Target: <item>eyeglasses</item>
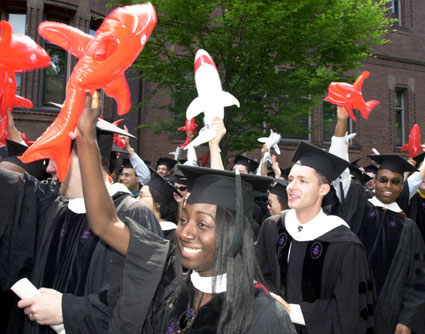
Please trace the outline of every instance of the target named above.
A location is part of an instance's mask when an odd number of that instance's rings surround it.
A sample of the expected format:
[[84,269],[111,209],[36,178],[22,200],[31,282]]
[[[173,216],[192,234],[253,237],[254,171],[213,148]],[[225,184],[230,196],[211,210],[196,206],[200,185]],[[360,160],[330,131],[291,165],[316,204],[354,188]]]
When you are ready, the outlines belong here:
[[388,184],[386,183],[391,182],[391,184],[396,185],[397,185],[401,184],[402,180],[398,178],[390,179],[384,176],[382,176],[378,178],[378,181],[383,184]]
[[177,190],[181,191],[185,191],[189,188],[186,186],[179,186],[174,188],[178,189]]
[[276,203],[278,203],[278,201],[274,201],[274,202],[267,201],[267,206],[271,206],[270,207],[272,206]]

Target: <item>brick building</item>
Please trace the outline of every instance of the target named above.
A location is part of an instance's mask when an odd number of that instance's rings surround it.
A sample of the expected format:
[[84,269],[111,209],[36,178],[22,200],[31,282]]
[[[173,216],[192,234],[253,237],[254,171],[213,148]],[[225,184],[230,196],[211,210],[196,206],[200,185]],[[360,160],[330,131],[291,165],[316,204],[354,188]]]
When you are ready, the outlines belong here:
[[[388,13],[399,20],[387,37],[391,42],[372,50],[373,55],[365,60],[361,69],[352,74],[358,75],[363,70],[371,71],[371,76],[363,82],[364,100],[376,99],[382,102],[372,111],[367,122],[357,113],[357,122],[350,122],[351,132],[358,133],[350,148],[351,160],[362,158],[359,164],[369,164],[370,160],[366,157],[374,147],[382,154],[399,153],[407,157],[407,153],[399,150],[407,140],[412,125],[418,123],[421,129],[425,129],[425,121],[422,117],[425,113],[425,62],[422,57],[425,46],[425,0],[392,0],[392,10]],[[111,9],[105,6],[105,1],[89,1],[67,0],[59,1],[29,0],[27,1],[1,1],[0,18],[9,20],[38,42],[56,59],[57,71],[45,70],[22,74],[18,93],[34,102],[34,108],[30,110],[24,109],[15,110],[14,114],[18,129],[27,133],[30,139],[34,139],[50,124],[58,111],[48,105],[48,101],[63,102],[65,84],[75,60],[64,51],[42,40],[36,31],[39,23],[44,20],[60,21],[75,26],[88,33],[93,33]],[[185,140],[180,138],[174,138],[166,133],[155,135],[149,130],[137,129],[137,124],[151,124],[158,118],[166,118],[174,116],[167,111],[154,109],[153,105],[170,103],[168,94],[158,94],[151,102],[142,109],[136,107],[124,117],[129,128],[139,139],[133,145],[144,159],[154,161],[161,156],[166,156]],[[324,104],[313,111],[307,121],[311,133],[303,137],[290,139],[283,134],[279,160],[285,168],[300,139],[309,140],[315,144],[327,148],[333,131],[336,117],[335,112],[330,105]],[[129,80],[132,97],[132,103],[135,107],[155,86],[141,81]],[[117,119],[115,103],[106,97],[103,112],[107,118]],[[260,158],[259,148],[247,154],[251,157]],[[198,151],[198,157],[202,156],[206,149],[201,147]],[[130,72],[126,76],[138,75]]]

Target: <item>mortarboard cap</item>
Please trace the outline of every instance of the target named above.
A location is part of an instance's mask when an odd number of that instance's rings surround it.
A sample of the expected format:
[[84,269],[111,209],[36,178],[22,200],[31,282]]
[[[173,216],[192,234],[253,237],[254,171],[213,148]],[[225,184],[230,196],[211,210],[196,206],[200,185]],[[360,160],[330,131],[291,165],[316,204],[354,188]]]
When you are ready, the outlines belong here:
[[173,176],[169,177],[168,180],[172,183],[176,182],[176,183],[188,186],[188,180],[181,170],[180,169],[176,169],[174,172]]
[[150,167],[148,167],[150,171],[151,175],[150,181],[146,184],[146,185],[160,193],[164,198],[168,195],[169,197],[174,192],[180,196],[181,198],[181,194],[178,191],[168,180],[163,177]]
[[173,159],[166,157],[161,157],[163,158],[159,158],[157,162],[157,166],[162,165],[163,165],[167,166],[168,170],[171,170],[177,163],[177,161]]
[[254,171],[258,168],[259,164],[258,162],[243,155],[237,155],[234,160],[234,164],[239,164],[247,167],[249,173],[250,172]]
[[122,163],[121,168],[132,168],[133,170],[133,165],[131,163],[129,159],[123,159]]
[[253,190],[265,192],[271,183],[272,178],[242,173],[241,175],[236,168],[235,172],[208,168],[184,165],[179,167],[188,179],[190,195],[187,201],[188,204],[202,203],[213,204],[230,210],[235,212],[235,232],[230,246],[228,252],[229,256],[234,257],[240,251],[243,241],[243,232],[246,221],[250,221],[252,216],[253,196]]
[[404,172],[413,172],[418,170],[404,159],[398,155],[368,155],[372,160],[379,164],[378,170],[386,169],[403,175]]
[[301,141],[296,150],[291,160],[293,163],[300,161],[301,165],[310,167],[314,169],[321,174],[326,177],[329,182],[331,182],[336,179],[345,169],[349,167],[350,163],[347,161],[337,156],[308,143]]
[[278,196],[279,197],[283,198],[287,198],[287,195],[286,188],[288,184],[289,183],[285,180],[279,179],[273,179],[274,183],[275,182],[277,183],[275,185],[270,187],[269,190],[269,192]]
[[[220,170],[203,167],[199,167],[184,165],[179,167],[186,177],[187,177],[191,194],[187,203],[191,204],[196,203],[206,203],[218,205],[231,210],[235,210],[236,206],[236,202],[235,173],[232,171]],[[256,190],[265,193],[273,179],[269,177],[241,173],[242,187],[242,193],[245,211],[246,212],[252,208],[253,197],[252,190]]]
[[365,172],[368,173],[372,173],[376,174],[377,172],[378,167],[373,164],[371,164],[369,165],[364,167]]
[[2,161],[7,161],[21,167],[29,174],[40,180],[45,180],[51,176],[45,172],[46,168],[48,164],[48,159],[40,160],[35,161],[30,163],[24,163],[17,157],[22,155],[28,148],[28,147],[12,140],[6,139],[6,144],[8,152],[8,157]]
[[[365,173],[357,167],[359,165],[353,163],[349,166],[350,172],[350,173],[354,178],[358,180],[363,184],[364,184],[372,179],[372,178]],[[357,162],[361,159],[359,159],[354,162]]]
[[126,154],[130,153],[129,152],[115,145],[112,145],[112,152]]

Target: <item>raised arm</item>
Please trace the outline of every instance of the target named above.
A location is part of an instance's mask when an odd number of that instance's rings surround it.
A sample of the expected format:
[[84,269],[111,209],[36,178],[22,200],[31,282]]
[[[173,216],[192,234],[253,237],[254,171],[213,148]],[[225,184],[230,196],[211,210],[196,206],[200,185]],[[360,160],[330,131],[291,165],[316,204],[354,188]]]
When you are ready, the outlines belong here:
[[220,151],[219,144],[221,140],[226,133],[226,128],[225,128],[223,120],[217,117],[216,117],[213,122],[212,127],[213,128],[218,132],[217,136],[213,139],[209,141],[210,159],[211,162],[210,165],[211,168],[224,170],[224,167]]
[[100,156],[96,138],[96,124],[100,108],[98,94],[95,92],[93,110],[92,109],[92,98],[90,93],[86,93],[84,110],[79,121],[77,126],[78,132],[76,139],[84,196],[85,203],[89,225],[92,231],[121,254],[125,255],[127,251],[129,243],[130,235],[128,227],[117,217],[114,206],[105,185],[101,167]]

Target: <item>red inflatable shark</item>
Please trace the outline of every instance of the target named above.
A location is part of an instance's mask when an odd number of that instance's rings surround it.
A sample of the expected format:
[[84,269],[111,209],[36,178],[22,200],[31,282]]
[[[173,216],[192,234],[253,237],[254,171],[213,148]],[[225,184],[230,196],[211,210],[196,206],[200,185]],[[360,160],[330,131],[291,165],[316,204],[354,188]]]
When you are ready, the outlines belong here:
[[179,147],[182,149],[187,146],[190,142],[191,141],[190,134],[196,134],[197,132],[196,128],[198,127],[198,124],[195,123],[195,118],[190,118],[192,119],[186,119],[185,124],[185,126],[181,127],[180,127],[176,130],[181,131],[186,131],[186,141]]
[[356,121],[356,118],[353,112],[353,109],[360,110],[361,113],[364,119],[367,119],[370,113],[376,105],[378,105],[381,101],[373,100],[366,102],[364,101],[361,90],[363,82],[370,74],[368,71],[364,71],[356,80],[353,85],[347,83],[339,82],[334,82],[329,85],[328,90],[328,96],[324,100],[336,105],[345,107],[348,114],[353,121]]
[[421,144],[421,140],[420,129],[418,124],[414,124],[410,132],[409,137],[408,143],[403,146],[402,146],[401,150],[404,151],[408,151],[410,159],[411,158],[416,157],[416,156],[425,151],[425,146]]
[[75,129],[79,118],[84,108],[84,97],[86,89],[92,91],[103,88],[106,94],[116,100],[120,116],[129,111],[131,105],[128,85],[124,73],[143,49],[157,21],[155,10],[152,4],[148,3],[117,8],[105,19],[93,37],[67,25],[55,22],[42,22],[39,27],[39,33],[46,39],[62,47],[79,59],[71,75],[66,88],[66,98],[60,113],[52,124],[34,143],[23,155],[21,159],[24,163],[47,158],[52,158],[56,164],[59,180],[63,181],[68,173],[71,143],[71,134]]
[[21,34],[13,34],[11,25],[6,21],[0,21],[0,113],[0,146],[4,146],[6,138],[9,138],[8,127],[9,118],[7,112],[8,111],[12,112],[13,107],[20,107],[31,108],[33,105],[31,101],[22,97],[16,95],[16,81],[15,72],[22,72],[49,66],[50,62],[50,58],[46,51],[42,48],[29,37]]

